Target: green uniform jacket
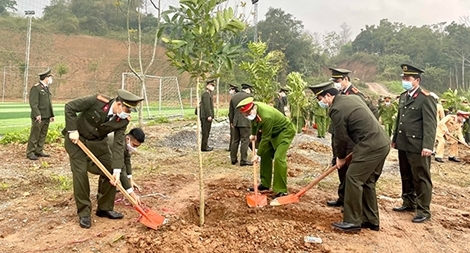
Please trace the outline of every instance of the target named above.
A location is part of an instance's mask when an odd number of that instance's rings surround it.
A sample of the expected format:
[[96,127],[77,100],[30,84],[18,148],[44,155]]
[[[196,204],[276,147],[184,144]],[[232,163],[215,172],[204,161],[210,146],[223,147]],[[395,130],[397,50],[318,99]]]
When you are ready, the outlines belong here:
[[271,146],[271,139],[277,136],[286,129],[295,129],[291,121],[280,112],[276,109],[264,103],[260,102],[254,102],[257,107],[257,117],[252,122],[252,135],[256,135],[259,129],[260,131],[261,129],[262,135],[257,154],[258,156],[262,156],[265,152],[269,150]]
[[363,93],[359,91],[356,87],[351,84],[344,92],[343,90],[343,94],[348,95],[357,95],[362,98],[362,99],[366,104],[375,117],[377,119],[378,119],[380,115],[379,116],[378,108],[374,105],[373,105],[371,101],[367,99]]
[[201,97],[200,106],[200,118],[205,119],[206,119],[209,117],[215,118],[214,117],[214,107],[212,94],[206,90],[202,95]]
[[244,91],[240,91],[232,96],[232,97],[229,104],[229,122],[235,127],[250,127],[251,125],[250,120],[243,116],[240,112],[236,107],[240,101],[248,96],[252,96]]
[[40,115],[42,119],[47,119],[55,116],[54,115],[51,100],[51,94],[48,88],[41,83],[39,83],[35,85],[30,89],[29,98],[29,102],[31,109],[31,113],[30,117],[33,119]]
[[348,154],[348,146],[349,140],[356,144],[353,149],[354,157],[355,161],[367,161],[369,158],[369,154],[385,146],[390,145],[390,141],[389,138],[375,117],[359,97],[355,96],[341,96],[335,96],[329,112],[330,117],[335,130],[333,150],[337,157],[341,159],[345,158]]
[[[69,131],[78,130],[80,136],[86,140],[102,140],[107,137],[108,133],[114,132],[114,140],[111,146],[112,156],[112,169],[123,169],[125,133],[126,128],[129,123],[128,119],[121,119],[116,116],[107,122],[108,113],[114,101],[115,100],[110,100],[100,95],[93,95],[72,100],[65,104],[65,128],[63,132],[64,136]],[[109,152],[109,148],[105,145],[102,150],[105,152]],[[78,117],[76,113],[80,113]]]
[[393,123],[394,121],[394,116],[396,115],[397,111],[397,105],[394,103],[390,103],[388,106],[384,103],[382,103],[379,110],[379,113],[383,124],[388,123]]
[[413,97],[409,98],[407,91],[400,95],[397,120],[395,126],[392,142],[396,144],[396,149],[412,153],[421,153],[423,148],[433,150],[435,139],[437,123],[436,114],[436,104],[433,98],[419,88],[414,93]]

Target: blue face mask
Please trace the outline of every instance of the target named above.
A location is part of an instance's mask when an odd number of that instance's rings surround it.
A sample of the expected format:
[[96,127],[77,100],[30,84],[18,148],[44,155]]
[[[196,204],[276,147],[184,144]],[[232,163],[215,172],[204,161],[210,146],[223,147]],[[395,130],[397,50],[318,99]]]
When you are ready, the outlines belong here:
[[413,88],[412,83],[411,81],[406,81],[402,80],[402,86],[405,90],[409,90]]
[[319,100],[321,101],[318,101],[318,103],[321,108],[325,108],[325,109],[329,107],[329,105],[328,104],[323,102],[324,101]]

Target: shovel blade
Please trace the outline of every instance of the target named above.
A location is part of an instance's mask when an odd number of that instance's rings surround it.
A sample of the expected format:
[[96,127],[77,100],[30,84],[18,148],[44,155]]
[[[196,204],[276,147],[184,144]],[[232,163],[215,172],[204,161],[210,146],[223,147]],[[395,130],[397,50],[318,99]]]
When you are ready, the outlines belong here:
[[253,207],[262,207],[267,205],[267,197],[264,195],[260,195],[252,194],[246,196],[248,206]]
[[140,206],[136,206],[135,209],[142,215],[139,220],[139,222],[148,227],[157,230],[159,226],[160,226],[167,223],[167,219],[164,217],[158,214],[152,210],[151,209],[143,210]]
[[299,197],[295,194],[290,194],[290,195],[279,197],[271,201],[270,204],[272,206],[277,206],[284,205],[288,204],[295,203],[299,202]]

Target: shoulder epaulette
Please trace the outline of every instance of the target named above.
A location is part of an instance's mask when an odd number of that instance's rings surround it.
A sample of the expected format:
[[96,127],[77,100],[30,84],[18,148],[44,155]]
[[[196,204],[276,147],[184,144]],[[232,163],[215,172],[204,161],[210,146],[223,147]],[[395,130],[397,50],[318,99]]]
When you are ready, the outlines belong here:
[[110,99],[107,97],[103,95],[97,95],[97,100],[98,100],[104,103],[109,103]]
[[357,94],[361,92],[355,87],[353,87],[352,86],[351,91],[356,94]]
[[425,95],[426,96],[430,96],[430,93],[422,89],[421,90],[420,89],[421,93]]
[[39,83],[38,83],[33,86],[37,86],[41,84]]

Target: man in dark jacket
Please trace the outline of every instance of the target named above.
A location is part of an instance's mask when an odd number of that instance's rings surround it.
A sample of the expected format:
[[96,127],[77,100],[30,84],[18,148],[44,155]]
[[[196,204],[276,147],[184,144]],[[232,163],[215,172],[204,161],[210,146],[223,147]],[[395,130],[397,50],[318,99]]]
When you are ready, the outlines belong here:
[[205,152],[213,150],[213,147],[208,146],[208,140],[210,133],[211,129],[211,125],[214,118],[214,107],[212,93],[215,88],[215,79],[211,79],[206,81],[206,90],[202,93],[201,97],[200,106],[200,116],[202,133],[201,146],[201,151]]
[[310,87],[317,98],[321,107],[325,108],[329,108],[329,113],[335,133],[333,149],[337,157],[336,166],[340,168],[345,165],[345,159],[348,154],[348,144],[351,140],[355,145],[352,151],[352,159],[346,174],[346,184],[344,202],[344,212],[343,221],[331,224],[336,228],[345,231],[358,231],[362,228],[368,228],[374,230],[379,230],[379,214],[375,187],[376,183],[382,172],[382,169],[390,149],[390,142],[389,138],[375,117],[364,102],[358,96],[338,96],[338,91],[334,86],[332,81],[314,86]]
[[402,212],[414,212],[416,209],[416,215],[411,221],[415,223],[421,223],[431,218],[430,205],[432,194],[432,185],[430,168],[432,151],[434,146],[436,133],[437,121],[437,107],[435,102],[428,92],[425,91],[420,87],[421,75],[424,71],[408,64],[402,64],[401,67],[403,71],[402,78],[403,89],[407,90],[400,95],[399,106],[392,143],[392,147],[398,149],[398,155],[401,179],[402,181],[402,197],[403,201],[402,206],[393,208],[393,211]]
[[[143,99],[125,90],[119,89],[117,93],[117,97],[113,99],[100,95],[93,95],[72,100],[65,104],[65,128],[62,132],[65,136],[65,148],[69,156],[73,179],[73,192],[79,218],[80,228],[91,228],[91,212],[90,189],[88,172],[100,175],[98,187],[98,207],[96,211],[96,216],[114,219],[124,218],[122,214],[114,211],[114,202],[116,190],[115,185],[120,183],[121,171],[124,165],[124,137],[126,128],[129,122],[131,112]],[[114,177],[113,181],[109,180],[91,160],[83,150],[76,144],[80,139]],[[114,141],[111,147],[112,153],[108,145],[107,135],[114,131]]]
[[54,114],[51,101],[51,93],[49,89],[49,85],[52,84],[52,79],[51,70],[49,69],[39,74],[38,73],[40,81],[30,89],[29,98],[29,102],[31,110],[31,129],[26,152],[26,157],[31,160],[38,160],[38,157],[49,157],[49,155],[43,152],[45,140],[47,135],[50,122],[54,122]]
[[247,159],[248,148],[250,141],[249,139],[251,131],[251,122],[247,118],[243,116],[237,108],[238,102],[252,95],[245,91],[241,91],[232,96],[229,106],[229,118],[231,129],[232,137],[230,157],[231,158],[231,162],[234,166],[238,161],[238,149],[240,145],[240,166],[249,166],[253,164]]

